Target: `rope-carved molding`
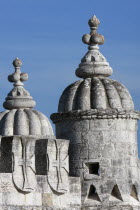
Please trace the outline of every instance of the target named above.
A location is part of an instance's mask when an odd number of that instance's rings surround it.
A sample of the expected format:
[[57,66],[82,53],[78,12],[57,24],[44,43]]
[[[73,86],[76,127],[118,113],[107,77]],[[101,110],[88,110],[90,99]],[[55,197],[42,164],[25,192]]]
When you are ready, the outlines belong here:
[[138,111],[130,111],[113,109],[107,110],[109,109],[104,110],[100,110],[94,109],[94,110],[76,111],[69,112],[65,113],[55,113],[51,115],[51,119],[53,122],[54,123],[60,122],[65,120],[69,120],[86,119],[95,119],[93,118],[102,119],[112,119],[116,118],[127,119],[140,119],[140,112]]

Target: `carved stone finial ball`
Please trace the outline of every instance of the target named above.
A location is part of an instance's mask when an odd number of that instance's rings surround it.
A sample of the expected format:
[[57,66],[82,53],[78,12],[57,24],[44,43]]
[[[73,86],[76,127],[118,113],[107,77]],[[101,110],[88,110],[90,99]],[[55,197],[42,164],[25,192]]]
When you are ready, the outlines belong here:
[[23,81],[27,81],[28,79],[28,74],[26,73],[21,73],[20,76],[20,80]]
[[90,44],[90,40],[91,36],[90,34],[85,34],[82,38],[83,43],[86,44]]
[[20,80],[20,74],[16,73],[14,73],[8,76],[8,81],[11,82],[16,82]]
[[88,44],[90,44],[91,35],[87,34],[83,35],[82,39],[83,43]]
[[104,42],[104,36],[101,35],[96,33],[96,35],[95,33],[92,37],[91,35],[91,42],[94,44],[102,45]]
[[94,27],[97,28],[100,23],[99,19],[94,15],[91,19],[89,19],[88,23],[90,27]]
[[22,61],[20,59],[16,58],[13,62],[13,66],[16,67],[21,67],[22,65]]

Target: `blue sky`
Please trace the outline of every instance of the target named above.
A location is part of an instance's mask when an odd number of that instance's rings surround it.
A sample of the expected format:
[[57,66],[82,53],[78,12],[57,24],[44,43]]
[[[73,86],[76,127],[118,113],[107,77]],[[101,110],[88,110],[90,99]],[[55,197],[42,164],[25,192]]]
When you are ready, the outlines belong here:
[[[140,84],[139,80],[140,76],[140,22],[140,0],[102,0],[98,1],[92,0],[39,0],[0,0],[0,82],[1,93],[0,98],[0,109],[3,110],[2,105],[7,94],[11,90],[12,86],[7,80],[8,74],[13,73],[12,61],[15,57],[19,57],[23,63],[22,71],[29,73],[29,79],[25,85],[26,89],[30,91],[31,94],[37,103],[36,109],[44,113],[49,117],[51,113],[56,112],[59,98],[65,87],[78,79],[75,75],[75,71],[81,59],[87,51],[87,46],[81,42],[82,34],[89,33],[88,20],[94,14],[100,19],[101,23],[98,32],[105,36],[105,44],[99,49],[107,59],[114,71],[112,78],[117,80],[124,84],[129,90],[134,100],[136,110],[140,110]],[[140,140],[140,131],[139,138]]]

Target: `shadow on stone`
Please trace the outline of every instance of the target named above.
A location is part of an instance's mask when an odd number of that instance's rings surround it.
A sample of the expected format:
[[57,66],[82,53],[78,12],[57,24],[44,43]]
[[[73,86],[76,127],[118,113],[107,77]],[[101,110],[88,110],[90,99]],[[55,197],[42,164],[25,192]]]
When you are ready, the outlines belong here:
[[111,193],[110,200],[111,201],[116,201],[120,200],[123,201],[120,191],[118,187],[118,185],[114,185],[114,186]]
[[138,201],[139,201],[136,188],[134,184],[133,186],[132,184],[131,193],[130,195],[135,199]]
[[91,185],[89,190],[88,199],[95,200],[101,202],[100,198],[99,197],[95,187],[92,185]]

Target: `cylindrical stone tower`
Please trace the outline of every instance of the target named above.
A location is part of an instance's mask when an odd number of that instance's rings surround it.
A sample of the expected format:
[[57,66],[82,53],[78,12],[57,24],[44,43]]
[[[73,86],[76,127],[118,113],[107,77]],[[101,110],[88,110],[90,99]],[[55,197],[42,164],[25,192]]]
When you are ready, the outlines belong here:
[[89,21],[91,32],[83,36],[83,42],[89,45],[89,50],[82,59],[80,64],[75,74],[82,79],[68,86],[63,92],[59,102],[58,113],[51,114],[51,118],[56,125],[56,132],[57,138],[70,139],[70,145],[69,155],[70,159],[70,176],[81,176],[82,192],[82,209],[109,210],[107,209],[117,210],[122,209],[126,210],[133,209],[140,209],[140,202],[139,204],[140,194],[139,165],[137,139],[137,121],[140,115],[139,112],[134,111],[134,107],[132,99],[127,89],[120,83],[109,78],[113,72],[105,58],[99,51],[99,45],[104,43],[104,37],[96,32],[99,22],[95,15]]

